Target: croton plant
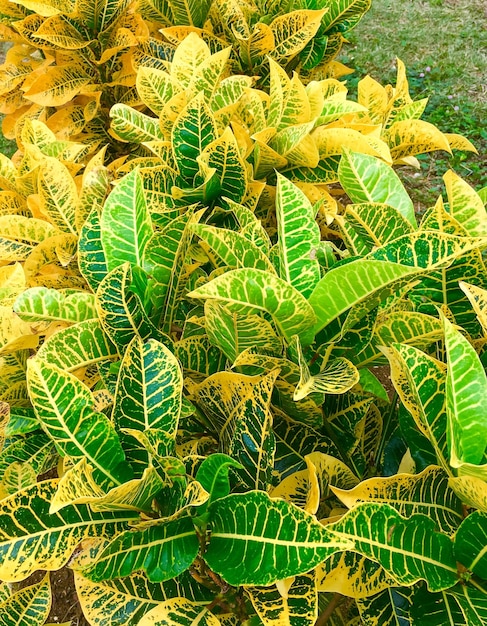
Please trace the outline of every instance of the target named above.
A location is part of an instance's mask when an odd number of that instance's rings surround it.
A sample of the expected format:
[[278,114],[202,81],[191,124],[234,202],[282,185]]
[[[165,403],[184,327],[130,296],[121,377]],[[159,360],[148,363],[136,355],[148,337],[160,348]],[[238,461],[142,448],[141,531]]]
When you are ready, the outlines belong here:
[[487,275],[484,259],[487,240],[486,190],[477,192],[451,170],[444,177],[446,193],[420,219],[395,169],[417,163],[415,155],[434,150],[475,149],[464,137],[443,133],[420,118],[427,102],[410,99],[404,65],[398,60],[397,84],[384,87],[368,76],[359,83],[357,101],[348,99],[343,77],[348,70],[335,59],[345,34],[371,5],[369,0],[218,0],[197,2],[174,0],[0,0],[1,35],[13,43],[0,70],[0,102],[4,134],[18,143],[12,159],[0,154],[0,581],[0,626],[39,626],[48,621],[51,604],[50,572],[71,567],[81,610],[91,626],[233,625],[478,626],[487,623]]

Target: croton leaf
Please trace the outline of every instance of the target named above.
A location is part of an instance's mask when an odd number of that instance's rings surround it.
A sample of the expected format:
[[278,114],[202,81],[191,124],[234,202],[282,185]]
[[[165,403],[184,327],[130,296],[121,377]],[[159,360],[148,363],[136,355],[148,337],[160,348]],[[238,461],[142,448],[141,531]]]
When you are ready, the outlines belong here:
[[85,457],[96,468],[96,472],[100,479],[111,486],[122,483],[127,474],[121,466],[125,458],[119,439],[112,425],[106,416],[92,410],[93,398],[89,389],[75,376],[41,360],[29,360],[27,377],[30,396],[39,421],[65,455],[79,459]]
[[33,287],[24,291],[16,300],[14,304],[14,311],[22,320],[30,322],[78,322],[98,317],[93,294],[84,292],[63,293],[57,290],[43,287]]
[[480,360],[474,349],[465,337],[444,317],[445,343],[448,367],[446,381],[446,392],[447,402],[446,407],[448,423],[447,439],[450,451],[450,462],[453,467],[459,468],[461,472],[470,473],[478,471],[481,477],[487,476],[486,469],[481,467],[487,463],[485,434],[487,427],[487,406],[485,400],[487,396],[487,376]]
[[[0,505],[0,576],[2,580],[13,582],[23,580],[36,570],[42,569],[50,571],[59,569],[66,564],[75,549],[83,540],[94,536],[106,538],[126,529],[129,522],[135,521],[139,515],[133,512],[115,513],[94,513],[86,505],[68,506],[53,515],[49,513],[50,504],[57,487],[57,480],[48,480],[36,484],[3,500]],[[20,551],[23,555],[22,562],[17,558]]]
[[251,587],[246,589],[246,593],[249,597],[255,610],[264,624],[275,626],[280,622],[294,625],[307,626],[313,626],[316,622],[318,611],[318,597],[314,571],[298,576],[294,579],[287,593],[283,597],[276,586],[266,587]]
[[430,466],[418,475],[401,474],[385,478],[372,478],[364,481],[349,491],[332,487],[333,491],[347,507],[352,508],[363,502],[384,502],[389,504],[405,517],[415,513],[423,513],[430,516],[435,522],[439,529],[448,534],[454,534],[463,518],[462,504],[448,484],[448,477],[440,467]]
[[172,579],[188,569],[198,553],[199,543],[192,521],[188,516],[164,522],[158,522],[140,530],[136,529],[121,533],[104,548],[97,557],[96,561],[83,570],[83,575],[94,582],[98,582],[115,578],[128,576],[135,572],[143,570],[151,582],[161,582]]
[[149,581],[143,572],[138,573],[125,577],[97,583],[91,581],[75,569],[74,575],[77,593],[86,618],[98,626],[126,626],[130,624],[138,624],[140,619],[152,609],[169,599],[177,597],[184,597],[190,601],[202,605],[208,604],[213,598],[213,592],[199,584],[186,572],[177,577],[162,583],[154,583]]
[[107,262],[103,247],[101,240],[101,232],[99,209],[95,207],[89,214],[80,231],[78,246],[78,259],[80,271],[94,292],[102,280],[108,272]]
[[329,532],[354,543],[354,551],[380,563],[388,573],[401,585],[409,585],[424,579],[431,591],[438,591],[450,588],[457,582],[458,576],[452,541],[447,536],[435,531],[435,522],[430,518],[421,514],[416,514],[406,519],[388,504],[364,503],[354,508],[338,521],[326,527]]
[[269,313],[285,338],[289,341],[293,335],[299,335],[304,346],[311,342],[310,328],[315,320],[314,314],[310,306],[301,294],[294,288],[278,277],[266,271],[245,268],[229,271],[189,293],[187,297],[196,298],[210,298],[222,302],[231,310],[238,312],[250,312],[256,309]]
[[218,626],[222,622],[205,607],[194,603],[185,598],[174,598],[161,603],[150,611],[138,622],[138,626]]
[[411,607],[413,591],[411,589],[404,587],[399,588],[391,586],[370,597],[362,598],[357,601],[358,606],[362,622],[372,626],[395,626],[398,624],[411,625],[409,611]]
[[484,580],[487,580],[487,514],[479,511],[474,511],[467,517],[463,521],[458,529],[455,538],[455,552],[457,559],[469,570]]
[[344,150],[339,169],[340,182],[351,199],[355,203],[380,203],[387,204],[395,208],[416,228],[416,222],[413,204],[397,175],[392,168],[375,157],[350,151]]
[[22,589],[14,593],[4,601],[0,602],[0,626],[38,626],[45,623],[51,607],[51,588],[49,578],[49,574],[47,574],[40,582]]
[[[305,573],[336,552],[351,548],[353,543],[345,537],[332,534],[311,515],[283,500],[270,498],[264,491],[250,491],[244,494],[232,494],[213,502],[208,509],[211,527],[211,538],[204,558],[209,566],[231,585],[268,585],[288,577]],[[225,559],[220,558],[225,553]]]

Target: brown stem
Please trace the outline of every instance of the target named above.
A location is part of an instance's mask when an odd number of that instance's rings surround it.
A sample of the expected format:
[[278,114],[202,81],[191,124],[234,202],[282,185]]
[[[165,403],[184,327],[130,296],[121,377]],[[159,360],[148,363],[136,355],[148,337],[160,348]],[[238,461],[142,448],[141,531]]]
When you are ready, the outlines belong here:
[[335,593],[329,604],[328,604],[326,608],[318,617],[315,623],[315,626],[323,626],[327,623],[329,618],[330,618],[334,611],[340,603],[343,597],[340,593]]

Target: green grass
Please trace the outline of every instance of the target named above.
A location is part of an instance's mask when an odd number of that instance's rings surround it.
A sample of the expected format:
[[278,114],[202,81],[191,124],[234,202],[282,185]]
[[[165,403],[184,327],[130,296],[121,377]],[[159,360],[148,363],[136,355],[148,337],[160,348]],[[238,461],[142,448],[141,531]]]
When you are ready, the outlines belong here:
[[485,83],[487,74],[487,3],[483,0],[372,0],[372,7],[355,29],[349,34],[349,44],[345,46],[341,59],[357,72],[347,80],[353,94],[359,79],[369,73],[382,84],[395,83],[395,58],[398,57],[406,64],[411,94],[416,99],[429,97],[428,105],[423,118],[446,132],[460,133],[468,138],[477,148],[479,155],[455,151],[453,157],[443,152],[421,156],[421,175],[410,168],[401,168],[400,172],[419,210],[432,205],[443,188],[441,176],[450,167],[477,189],[487,186],[487,88]]

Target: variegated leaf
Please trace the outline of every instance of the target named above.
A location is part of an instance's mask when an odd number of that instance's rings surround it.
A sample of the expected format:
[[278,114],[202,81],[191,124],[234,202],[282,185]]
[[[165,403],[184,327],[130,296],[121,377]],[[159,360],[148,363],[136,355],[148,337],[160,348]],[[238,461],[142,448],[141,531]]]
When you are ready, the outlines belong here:
[[[23,491],[12,495],[0,502],[0,573],[2,580],[13,582],[23,580],[39,568],[50,571],[58,569],[65,565],[75,549],[85,538],[96,536],[104,538],[126,529],[129,523],[138,518],[134,512],[94,514],[86,505],[68,506],[54,515],[49,514],[50,503],[57,487],[57,480],[48,480],[34,485]],[[16,556],[21,549],[24,556],[21,564]]]
[[455,533],[463,518],[462,504],[448,485],[448,476],[439,467],[431,466],[419,474],[415,475],[401,474],[386,478],[372,478],[365,481],[350,491],[332,487],[333,491],[348,508],[352,508],[363,502],[384,502],[390,504],[402,515],[406,517],[416,513],[423,513],[433,519],[440,530],[451,535]]
[[[267,494],[261,491],[251,491],[244,494],[233,494],[215,501],[209,508],[211,530],[211,539],[204,557],[209,566],[230,584],[247,585],[268,585],[288,577],[305,573],[336,552],[348,549],[353,545],[351,541],[328,532],[327,528],[318,523],[313,516],[282,500],[270,498]],[[225,559],[221,558],[222,553],[226,555]]]
[[161,603],[150,611],[138,622],[138,626],[219,626],[220,622],[218,618],[209,611],[206,607],[196,604],[185,598],[179,597]]
[[147,244],[153,233],[152,222],[144,194],[142,182],[136,169],[122,178],[106,200],[100,219],[101,241],[107,263],[108,272],[125,262],[142,267],[142,258]]
[[424,579],[431,591],[438,591],[450,588],[457,582],[457,569],[453,549],[453,544],[448,537],[435,531],[435,522],[423,514],[416,514],[406,519],[388,504],[363,503],[351,510],[337,522],[326,527],[332,534],[354,543],[354,550],[359,553],[380,563],[384,568],[399,584],[407,586]]
[[149,141],[161,141],[164,137],[159,125],[159,120],[142,113],[123,103],[117,103],[110,109],[111,125],[111,129],[117,139],[125,142],[138,143]]
[[47,574],[40,582],[19,590],[14,593],[0,604],[0,622],[1,626],[38,626],[45,623],[51,608],[51,590],[49,574]]
[[228,272],[191,292],[188,296],[193,298],[214,299],[223,303],[232,311],[246,313],[256,310],[261,310],[270,314],[283,336],[288,340],[295,334],[300,335],[303,345],[311,342],[310,328],[314,322],[314,314],[302,295],[295,289],[277,277],[265,271],[254,269],[238,269]]
[[34,287],[27,290],[17,298],[14,304],[14,311],[23,320],[31,323],[44,322],[48,323],[55,322],[65,322],[72,323],[97,318],[94,295],[86,292],[63,293],[54,289],[50,289],[43,287]]
[[122,466],[125,459],[117,434],[106,416],[92,410],[93,399],[90,390],[73,375],[63,371],[58,367],[36,359],[29,362],[27,375],[30,396],[40,422],[65,455],[78,459],[86,457],[95,468],[98,479],[111,486],[122,483],[128,474]]
[[269,55],[276,59],[282,59],[292,57],[301,51],[316,33],[320,25],[322,18],[326,14],[326,9],[320,10],[303,10],[293,11],[277,17],[269,24],[274,37],[274,48]]

